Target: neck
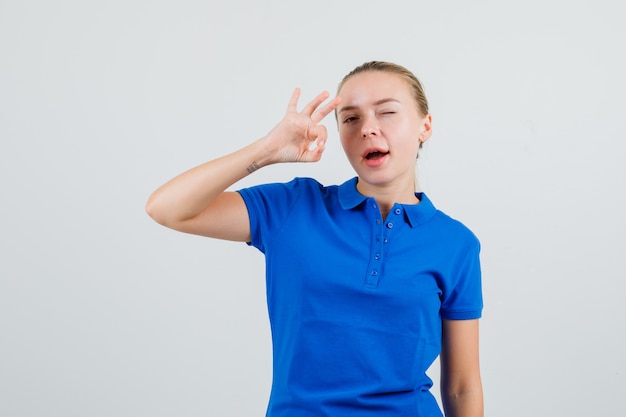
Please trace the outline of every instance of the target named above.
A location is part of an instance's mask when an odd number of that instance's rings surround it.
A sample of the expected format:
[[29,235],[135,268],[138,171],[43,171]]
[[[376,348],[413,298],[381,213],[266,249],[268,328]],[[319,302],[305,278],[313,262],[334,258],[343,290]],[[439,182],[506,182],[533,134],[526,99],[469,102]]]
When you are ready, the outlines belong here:
[[357,189],[361,194],[375,199],[381,212],[382,217],[385,218],[389,212],[396,203],[403,204],[418,204],[419,200],[415,195],[415,186],[413,182],[398,186],[387,185],[385,186],[378,186],[367,183],[359,179],[357,185]]

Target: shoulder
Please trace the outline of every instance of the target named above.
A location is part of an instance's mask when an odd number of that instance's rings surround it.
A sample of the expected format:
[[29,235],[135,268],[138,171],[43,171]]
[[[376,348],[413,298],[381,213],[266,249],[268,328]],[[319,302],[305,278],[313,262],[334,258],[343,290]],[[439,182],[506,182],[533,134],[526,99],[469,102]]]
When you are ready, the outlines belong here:
[[289,189],[308,188],[316,188],[318,189],[327,188],[314,178],[304,177],[296,177],[291,180],[286,182],[278,182],[255,185],[245,188],[243,188],[239,191],[252,189],[257,190],[261,190],[277,188]]
[[295,204],[309,204],[314,201],[320,201],[325,199],[330,195],[337,195],[337,186],[325,186],[315,179],[306,177],[297,177],[287,182],[262,184],[240,189],[236,191],[241,195],[248,206],[256,206],[260,205],[278,207],[276,206],[291,207]]
[[438,208],[437,209],[423,192],[421,195],[422,202],[429,204],[433,207],[432,214],[428,222],[437,232],[441,237],[448,241],[454,241],[465,247],[471,246],[480,247],[480,241],[473,231],[464,223],[456,218],[453,217]]
[[315,179],[306,177],[296,177],[287,182],[279,182],[262,184],[236,190],[241,194],[266,194],[279,193],[297,194],[301,193],[312,194],[317,194],[326,192],[330,189],[334,188],[335,186],[326,187]]
[[441,210],[437,210],[434,217],[447,232],[464,239],[469,242],[473,242],[478,243],[479,241],[478,237],[474,233],[471,229],[459,220],[450,216]]

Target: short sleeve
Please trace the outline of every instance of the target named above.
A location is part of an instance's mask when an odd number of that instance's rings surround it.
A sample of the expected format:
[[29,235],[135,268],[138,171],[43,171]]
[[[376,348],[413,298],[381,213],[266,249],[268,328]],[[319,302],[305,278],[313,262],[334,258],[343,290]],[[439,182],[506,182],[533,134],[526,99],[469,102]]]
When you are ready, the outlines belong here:
[[449,280],[447,280],[442,296],[442,301],[441,312],[442,318],[454,320],[465,320],[481,318],[483,306],[481,266],[480,263],[480,242],[470,231],[463,243],[459,248],[452,261]]
[[237,191],[243,198],[247,208],[249,216],[251,235],[251,240],[250,244],[264,253],[272,236],[275,236],[282,226],[293,208],[299,196],[299,180],[297,178],[287,183],[277,183],[267,184],[241,189]]

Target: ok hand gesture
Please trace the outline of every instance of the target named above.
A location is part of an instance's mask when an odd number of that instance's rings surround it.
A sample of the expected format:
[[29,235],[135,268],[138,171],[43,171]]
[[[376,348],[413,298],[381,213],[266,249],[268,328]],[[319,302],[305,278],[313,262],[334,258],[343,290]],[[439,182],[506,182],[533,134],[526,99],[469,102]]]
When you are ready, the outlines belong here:
[[329,92],[322,92],[309,103],[298,113],[297,106],[301,91],[296,87],[291,97],[285,117],[279,123],[264,139],[267,149],[273,153],[272,163],[287,162],[315,162],[320,160],[327,140],[327,129],[319,123],[338,106],[340,99],[336,97],[323,106],[319,107],[329,96]]

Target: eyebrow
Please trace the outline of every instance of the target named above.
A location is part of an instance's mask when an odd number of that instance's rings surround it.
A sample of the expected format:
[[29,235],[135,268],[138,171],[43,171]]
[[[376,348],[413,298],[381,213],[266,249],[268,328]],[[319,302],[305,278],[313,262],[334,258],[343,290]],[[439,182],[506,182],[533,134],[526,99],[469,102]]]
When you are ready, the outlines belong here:
[[[390,102],[393,102],[400,103],[400,101],[396,99],[392,98],[385,98],[372,103],[376,106]],[[347,111],[357,110],[360,107],[356,106],[346,106],[340,108],[337,113],[341,113]]]

